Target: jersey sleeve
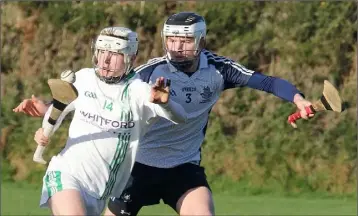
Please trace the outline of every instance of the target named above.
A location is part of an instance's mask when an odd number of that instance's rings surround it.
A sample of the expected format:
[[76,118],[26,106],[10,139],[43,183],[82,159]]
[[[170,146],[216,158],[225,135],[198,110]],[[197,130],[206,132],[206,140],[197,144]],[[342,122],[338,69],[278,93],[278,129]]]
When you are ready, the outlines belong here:
[[249,80],[247,84],[248,87],[251,88],[267,92],[272,94],[284,100],[288,101],[293,102],[294,96],[297,94],[301,94],[304,98],[304,94],[296,88],[293,84],[286,80],[277,77],[267,76],[263,74],[255,72]]
[[208,60],[208,63],[214,65],[217,71],[218,70],[219,71],[223,78],[223,89],[228,89],[237,87],[241,87],[247,85],[248,81],[254,72],[254,71],[248,69],[236,62],[226,57],[220,56],[206,50],[202,51],[206,56]]

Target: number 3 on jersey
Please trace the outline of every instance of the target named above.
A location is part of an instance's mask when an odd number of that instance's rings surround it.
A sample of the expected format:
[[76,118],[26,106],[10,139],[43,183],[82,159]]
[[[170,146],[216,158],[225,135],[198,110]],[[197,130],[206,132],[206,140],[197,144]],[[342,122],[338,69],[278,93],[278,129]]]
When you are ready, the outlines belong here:
[[186,96],[186,101],[184,102],[189,103],[192,101],[191,97],[191,93],[187,93]]
[[108,102],[108,104],[106,99],[103,107],[103,109],[107,110],[105,109],[112,111],[113,109],[113,102]]

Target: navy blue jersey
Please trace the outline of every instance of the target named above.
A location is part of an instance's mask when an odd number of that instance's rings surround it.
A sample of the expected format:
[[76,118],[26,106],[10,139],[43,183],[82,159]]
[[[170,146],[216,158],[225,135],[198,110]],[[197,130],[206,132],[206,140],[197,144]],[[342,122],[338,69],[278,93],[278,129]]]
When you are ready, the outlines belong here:
[[157,167],[173,167],[187,162],[200,161],[200,147],[204,139],[206,126],[211,109],[219,98],[220,94],[224,89],[241,86],[245,86],[253,72],[238,64],[226,58],[218,57],[207,51],[203,51],[200,56],[200,63],[199,70],[190,76],[178,70],[169,63],[165,57],[156,58],[148,61],[148,63],[135,69],[143,81],[153,84],[157,78],[162,76],[171,79],[171,86],[170,95],[172,100],[182,105],[188,114],[189,120],[184,124],[175,124],[163,118],[158,119],[150,128],[140,141],[139,148],[137,154],[137,161],[144,164]]

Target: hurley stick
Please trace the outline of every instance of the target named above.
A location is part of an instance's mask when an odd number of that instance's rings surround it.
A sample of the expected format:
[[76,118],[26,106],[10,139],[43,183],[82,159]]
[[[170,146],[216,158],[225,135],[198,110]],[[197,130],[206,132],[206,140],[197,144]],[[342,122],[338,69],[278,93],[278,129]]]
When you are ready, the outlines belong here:
[[[328,81],[326,79],[324,82],[323,93],[320,99],[314,102],[313,102],[311,106],[305,108],[306,111],[308,115],[316,112],[330,110],[336,112],[342,112],[342,102],[337,89]],[[301,118],[301,115],[299,111],[296,112],[288,117],[288,122],[295,128],[297,127],[295,123],[295,121]]]
[[[78,93],[76,89],[72,84],[75,80],[75,76],[74,72],[68,70],[61,73],[61,79],[49,79],[48,82],[52,95],[53,99],[53,107],[50,114],[49,118],[47,122],[45,122],[44,128],[44,136],[49,137],[57,120],[66,107],[73,101],[78,97]],[[42,156],[46,146],[38,145],[36,150],[33,156],[33,161],[43,164],[47,163]]]

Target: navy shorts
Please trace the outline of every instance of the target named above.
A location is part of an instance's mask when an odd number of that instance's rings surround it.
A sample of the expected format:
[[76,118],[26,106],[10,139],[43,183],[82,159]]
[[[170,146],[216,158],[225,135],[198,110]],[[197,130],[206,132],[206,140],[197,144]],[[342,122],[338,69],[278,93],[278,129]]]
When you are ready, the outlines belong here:
[[168,205],[176,211],[176,204],[180,197],[189,190],[200,186],[204,186],[211,190],[206,179],[204,168],[196,164],[188,163],[172,168],[158,168],[149,166],[136,162],[133,168],[130,179],[127,184],[126,188],[120,197],[109,199],[108,208],[116,215],[126,215],[130,214],[132,216],[137,215],[140,209],[144,206],[159,204],[161,199],[162,199],[164,203]]

